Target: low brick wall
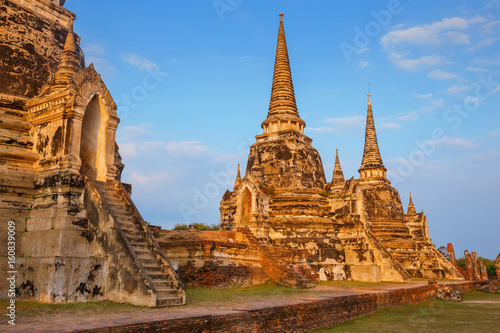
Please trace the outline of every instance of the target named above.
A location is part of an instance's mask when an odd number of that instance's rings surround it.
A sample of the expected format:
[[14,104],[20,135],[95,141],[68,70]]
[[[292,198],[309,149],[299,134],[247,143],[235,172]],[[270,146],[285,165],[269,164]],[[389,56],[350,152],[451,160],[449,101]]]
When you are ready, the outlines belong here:
[[240,310],[236,313],[225,315],[203,316],[192,317],[119,326],[87,330],[81,332],[229,332],[300,332],[333,325],[374,312],[379,308],[396,305],[422,302],[433,298],[435,291],[434,287],[427,285],[417,287],[333,297],[322,300],[305,302],[298,304],[251,310]]
[[456,292],[465,293],[474,290],[478,289],[481,285],[481,282],[475,281],[469,281],[465,282],[461,282],[457,283],[450,282],[452,283],[442,283],[441,285],[445,286],[451,289]]

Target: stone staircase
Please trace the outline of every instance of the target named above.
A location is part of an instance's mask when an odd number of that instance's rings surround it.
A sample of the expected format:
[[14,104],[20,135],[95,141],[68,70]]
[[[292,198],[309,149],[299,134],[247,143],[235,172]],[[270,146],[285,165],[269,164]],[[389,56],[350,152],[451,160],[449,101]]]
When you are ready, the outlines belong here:
[[185,289],[177,274],[170,264],[156,241],[149,228],[140,215],[123,186],[120,182],[115,181],[109,182],[93,181],[102,199],[107,203],[109,212],[114,219],[119,230],[121,229],[123,238],[133,255],[136,259],[136,263],[149,286],[156,295],[156,306],[159,307],[181,305],[185,303]]

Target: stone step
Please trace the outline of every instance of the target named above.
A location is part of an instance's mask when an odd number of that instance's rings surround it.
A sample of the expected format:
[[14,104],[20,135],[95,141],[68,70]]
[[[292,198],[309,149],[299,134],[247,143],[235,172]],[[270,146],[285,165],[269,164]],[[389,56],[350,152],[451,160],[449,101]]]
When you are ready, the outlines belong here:
[[156,305],[158,307],[174,306],[178,305],[182,305],[182,297],[167,297],[163,298],[157,298]]
[[138,229],[130,229],[124,228],[122,227],[123,230],[127,238],[130,237],[141,237],[141,235],[145,235],[143,234],[145,233]]
[[159,264],[159,260],[155,259],[156,258],[151,257],[151,259],[146,259],[138,257],[144,267],[147,266],[158,266]]
[[134,252],[135,250],[137,256],[139,257],[144,256],[149,256],[147,255],[151,256],[152,254],[150,250],[148,249],[134,249]]
[[177,297],[178,293],[178,290],[171,288],[162,288],[164,289],[155,288],[157,292],[157,298],[164,299],[164,298],[173,297]]
[[108,204],[109,204],[111,209],[112,209],[113,213],[124,215],[130,215],[131,213],[129,210],[129,206],[125,205],[122,201],[122,204],[117,204],[107,200]]
[[144,268],[148,274],[149,275],[151,273],[163,273],[163,267],[158,265],[159,264],[155,264],[151,265],[143,265]]
[[152,260],[156,260],[156,259],[149,251],[148,253],[142,254],[138,254],[139,261],[140,260],[146,260],[144,261]]
[[155,289],[168,289],[173,288],[173,281],[165,279],[166,280],[162,280],[160,279],[154,280],[152,279]]
[[159,282],[168,281],[170,281],[170,276],[161,272],[151,272],[153,273],[148,273],[149,276],[153,282],[155,284]]

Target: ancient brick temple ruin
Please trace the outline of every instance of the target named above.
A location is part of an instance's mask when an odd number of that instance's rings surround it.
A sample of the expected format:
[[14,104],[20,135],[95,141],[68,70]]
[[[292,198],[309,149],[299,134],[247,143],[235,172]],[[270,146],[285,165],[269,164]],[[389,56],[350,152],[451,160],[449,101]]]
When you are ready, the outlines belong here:
[[220,205],[222,228],[233,231],[244,227],[263,243],[294,251],[306,251],[308,264],[319,276],[321,280],[396,281],[408,281],[415,277],[462,280],[463,276],[451,263],[436,250],[429,237],[427,219],[423,212],[417,213],[411,199],[405,214],[398,192],[387,178],[378,145],[370,95],[368,99],[364,152],[359,170],[359,178],[344,179],[337,153],[332,181],[326,180],[320,155],[311,144],[313,140],[304,134],[305,122],[299,115],[295,98],[283,24],[283,14],[280,19],[271,97],[267,118],[261,124],[264,133],[256,136],[256,143],[251,146],[244,178],[238,173],[233,190],[225,193]]
[[[184,304],[186,290],[130,198],[131,186],[119,182],[123,166],[115,140],[115,133],[118,125],[117,106],[101,78],[92,65],[86,67],[78,36],[73,31],[74,14],[63,7],[64,1],[36,0],[0,0],[0,169],[1,223],[0,244],[6,244],[8,221],[14,221],[17,230],[16,239],[17,298],[51,302],[63,302],[97,300],[109,300],[149,306]],[[6,270],[2,269],[0,279],[2,299],[6,297]],[[6,248],[2,247],[2,261],[6,261],[5,252]]]

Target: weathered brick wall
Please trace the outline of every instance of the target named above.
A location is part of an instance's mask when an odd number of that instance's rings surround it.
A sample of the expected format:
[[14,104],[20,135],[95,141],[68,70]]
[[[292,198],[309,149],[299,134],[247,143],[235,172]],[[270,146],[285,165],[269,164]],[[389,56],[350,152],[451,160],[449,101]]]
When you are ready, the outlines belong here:
[[278,307],[244,311],[233,314],[214,316],[203,316],[128,325],[118,327],[87,330],[83,332],[220,332],[302,332],[321,327],[329,326],[373,312],[380,308],[395,305],[414,303],[425,301],[434,297],[435,290],[433,286],[428,285],[412,288],[407,288],[381,292],[333,297],[328,299]]

